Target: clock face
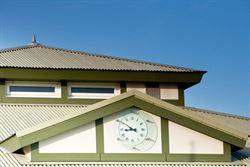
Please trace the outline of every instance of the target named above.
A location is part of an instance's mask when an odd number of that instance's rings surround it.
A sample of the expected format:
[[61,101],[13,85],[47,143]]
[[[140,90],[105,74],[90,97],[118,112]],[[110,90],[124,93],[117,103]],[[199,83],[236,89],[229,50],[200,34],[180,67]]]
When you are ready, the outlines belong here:
[[117,121],[116,119],[117,125],[117,140],[126,147],[130,149],[138,151],[143,152],[149,149],[155,144],[157,137],[157,127],[152,117],[151,117],[143,111],[136,108],[132,108],[124,111],[119,114]]

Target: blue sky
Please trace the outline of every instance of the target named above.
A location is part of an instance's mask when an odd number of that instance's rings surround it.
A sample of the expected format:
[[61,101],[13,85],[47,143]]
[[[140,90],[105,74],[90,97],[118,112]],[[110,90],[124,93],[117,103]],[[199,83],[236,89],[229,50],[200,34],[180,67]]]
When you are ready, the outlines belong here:
[[205,75],[201,83],[187,90],[186,91],[186,105],[246,116],[250,116],[250,0],[244,0],[128,0],[124,1],[118,0],[45,0],[41,1],[35,0],[0,0],[0,48],[19,46],[31,42],[31,36],[35,32],[38,42],[46,45],[96,53],[113,56],[130,58],[199,69],[209,71]]

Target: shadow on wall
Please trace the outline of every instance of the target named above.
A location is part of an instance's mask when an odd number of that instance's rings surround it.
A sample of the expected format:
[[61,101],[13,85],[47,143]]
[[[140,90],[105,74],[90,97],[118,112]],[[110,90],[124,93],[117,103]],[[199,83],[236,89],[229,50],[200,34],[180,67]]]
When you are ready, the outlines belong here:
[[191,161],[189,162],[194,162],[195,158],[195,154],[194,156],[195,150],[195,145],[194,141],[191,141],[190,144],[190,152],[191,152],[189,160]]

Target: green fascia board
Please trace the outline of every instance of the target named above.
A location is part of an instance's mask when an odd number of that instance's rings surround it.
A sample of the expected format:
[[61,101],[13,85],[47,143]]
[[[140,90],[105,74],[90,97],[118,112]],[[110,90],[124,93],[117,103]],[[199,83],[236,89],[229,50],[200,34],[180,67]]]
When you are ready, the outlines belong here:
[[[62,133],[107,116],[131,107],[137,107],[142,109],[146,111],[177,123],[184,126],[205,134],[233,145],[242,148],[244,148],[247,138],[247,134],[243,134],[231,128],[226,127],[221,125],[217,122],[210,121],[209,119],[205,119],[197,115],[188,115],[186,111],[181,108],[155,98],[135,90],[133,90],[112,98],[97,103],[87,107],[83,109],[82,113],[72,114],[67,115],[63,117],[53,120],[44,123],[23,131],[16,133],[16,137],[20,144],[14,147],[7,144],[5,144],[5,148],[12,152],[20,148]],[[0,145],[8,141],[3,141]]]
[[179,83],[183,88],[187,88],[193,86],[201,81],[202,77],[205,72],[155,72],[133,71],[118,71],[96,70],[63,70],[41,69],[30,69],[26,68],[22,69],[18,68],[0,68],[0,79],[5,79],[24,80],[22,79],[31,80],[53,80],[57,81],[59,80],[78,81],[82,81],[83,79],[86,81],[104,81],[108,82],[121,81],[125,81],[148,82],[166,82]]

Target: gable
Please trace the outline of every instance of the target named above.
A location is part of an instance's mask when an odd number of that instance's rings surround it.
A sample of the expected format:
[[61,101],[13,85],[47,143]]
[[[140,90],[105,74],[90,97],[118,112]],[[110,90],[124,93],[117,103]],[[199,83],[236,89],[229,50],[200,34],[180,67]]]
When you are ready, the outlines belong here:
[[137,107],[163,118],[170,120],[179,124],[197,131],[207,135],[226,142],[238,147],[244,147],[246,139],[246,135],[239,132],[235,130],[213,122],[208,120],[204,123],[204,118],[196,115],[187,115],[184,110],[180,108],[157,99],[146,95],[137,91],[131,91],[115,97],[98,103],[87,107],[83,109],[78,113],[70,114],[65,116],[58,119],[52,120],[21,132],[16,133],[15,135],[1,143],[1,146],[6,148],[10,150],[10,151],[14,151],[24,146],[37,142],[73,129],[90,122],[108,116],[112,114],[131,107]]

